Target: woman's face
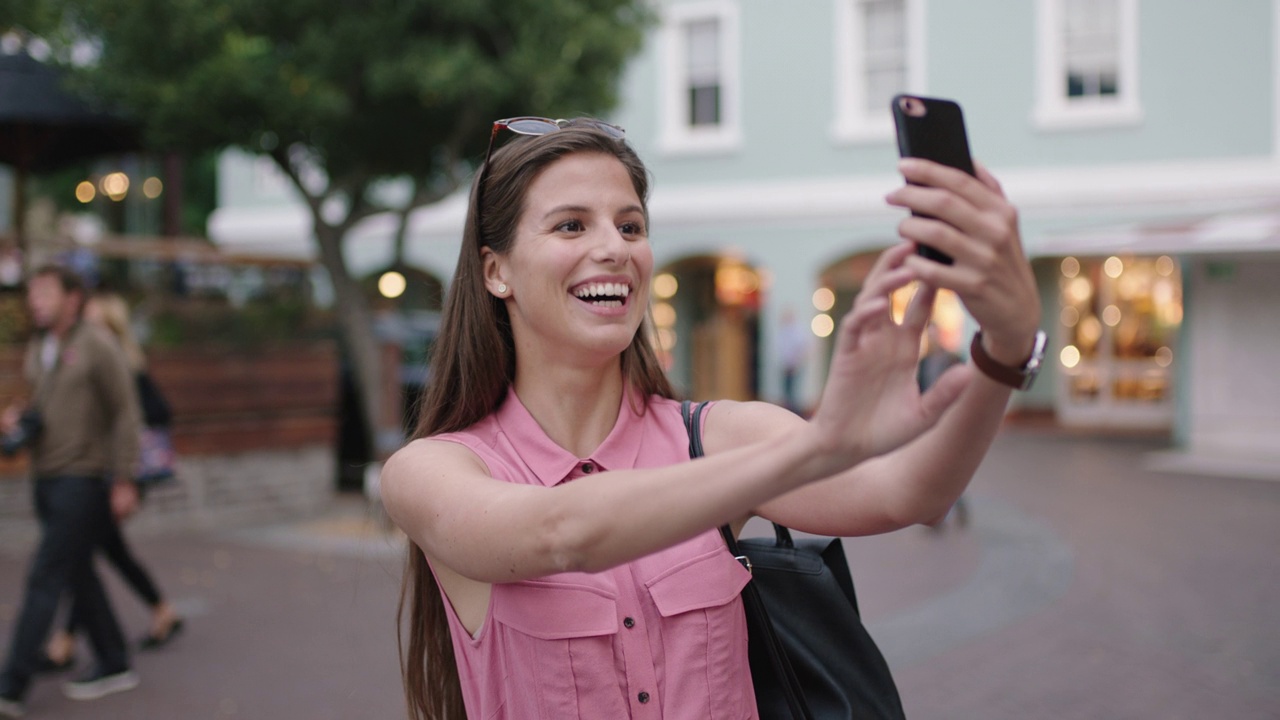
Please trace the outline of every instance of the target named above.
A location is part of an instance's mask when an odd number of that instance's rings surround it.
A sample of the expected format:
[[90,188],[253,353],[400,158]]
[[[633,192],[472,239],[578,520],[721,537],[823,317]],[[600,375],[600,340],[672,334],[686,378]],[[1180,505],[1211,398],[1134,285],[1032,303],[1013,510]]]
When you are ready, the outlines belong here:
[[486,282],[489,292],[506,299],[518,352],[534,352],[543,357],[562,356],[573,362],[597,362],[620,354],[630,344],[645,315],[653,261],[642,204],[623,165],[613,156],[597,153],[579,153],[563,157],[545,168],[530,185],[510,252],[504,256],[485,250]]
[[83,311],[83,318],[87,321],[102,326],[106,327],[105,315],[100,302],[95,299],[91,299],[86,302]]

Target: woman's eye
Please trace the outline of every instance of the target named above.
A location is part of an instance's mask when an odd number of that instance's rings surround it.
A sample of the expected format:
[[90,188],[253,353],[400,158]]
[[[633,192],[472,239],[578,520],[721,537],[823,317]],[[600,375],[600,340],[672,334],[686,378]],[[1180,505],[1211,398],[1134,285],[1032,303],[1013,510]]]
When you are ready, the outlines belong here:
[[642,224],[635,222],[627,222],[629,223],[623,223],[618,229],[625,235],[644,235],[644,229]]
[[564,222],[563,222],[556,227],[557,231],[566,232],[581,232],[583,228],[583,224],[576,220],[569,220]]

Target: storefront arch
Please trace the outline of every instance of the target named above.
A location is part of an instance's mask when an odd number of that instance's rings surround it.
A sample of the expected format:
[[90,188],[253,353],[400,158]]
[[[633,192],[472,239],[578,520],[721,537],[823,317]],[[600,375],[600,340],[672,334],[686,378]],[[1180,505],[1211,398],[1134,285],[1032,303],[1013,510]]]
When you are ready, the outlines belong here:
[[[882,250],[875,250],[846,256],[830,263],[820,271],[813,297],[811,328],[824,349],[819,354],[823,362],[822,373],[824,377],[834,345],[833,338],[834,329],[843,315],[850,309],[867,276]],[[943,348],[953,353],[962,353],[967,320],[963,305],[954,293],[945,289],[938,292],[931,320],[937,329],[938,340]],[[893,299],[894,316],[900,320],[916,290],[915,284],[895,292]],[[926,350],[922,341],[922,353]]]
[[744,260],[727,256],[710,255],[685,258],[671,263],[656,271],[653,284],[653,317],[660,358],[674,384],[692,398],[750,400],[760,396],[760,311],[765,282],[761,271]]

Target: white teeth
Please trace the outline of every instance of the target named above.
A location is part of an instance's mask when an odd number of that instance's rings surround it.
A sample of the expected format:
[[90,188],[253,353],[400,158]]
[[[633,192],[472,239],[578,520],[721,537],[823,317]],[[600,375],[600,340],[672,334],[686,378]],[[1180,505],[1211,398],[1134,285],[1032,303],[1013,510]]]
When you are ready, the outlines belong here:
[[618,297],[625,298],[629,296],[630,288],[629,284],[619,283],[591,283],[580,287],[574,291],[575,296],[580,298],[597,297]]

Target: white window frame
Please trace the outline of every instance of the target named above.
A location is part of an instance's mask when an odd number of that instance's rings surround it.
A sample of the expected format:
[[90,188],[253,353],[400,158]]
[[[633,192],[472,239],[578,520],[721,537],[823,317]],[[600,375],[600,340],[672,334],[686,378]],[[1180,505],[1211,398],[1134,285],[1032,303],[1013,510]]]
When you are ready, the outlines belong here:
[[[663,8],[659,42],[661,65],[659,94],[661,118],[658,145],[660,152],[668,154],[703,154],[731,152],[740,148],[743,140],[741,121],[741,46],[739,8],[736,0],[700,0],[670,4]],[[720,123],[714,126],[695,127],[689,124],[689,109],[686,37],[685,30],[688,24],[707,20],[717,21],[720,31],[720,66],[721,72]]]
[[[842,144],[886,142],[894,138],[892,115],[887,104],[882,112],[870,112],[866,107],[866,56],[860,41],[865,35],[864,16],[859,7],[861,0],[834,0],[835,78],[835,118],[832,130],[833,140]],[[924,70],[926,66],[924,0],[905,0],[904,7],[906,54],[906,92],[922,93],[925,86]]]
[[1117,77],[1118,94],[1112,96],[1068,97],[1065,85],[1066,69],[1063,42],[1063,0],[1037,0],[1037,87],[1033,123],[1040,130],[1068,130],[1099,127],[1126,126],[1142,123],[1143,115],[1139,99],[1138,22],[1138,0],[1115,0],[1118,8],[1119,38]]

